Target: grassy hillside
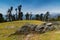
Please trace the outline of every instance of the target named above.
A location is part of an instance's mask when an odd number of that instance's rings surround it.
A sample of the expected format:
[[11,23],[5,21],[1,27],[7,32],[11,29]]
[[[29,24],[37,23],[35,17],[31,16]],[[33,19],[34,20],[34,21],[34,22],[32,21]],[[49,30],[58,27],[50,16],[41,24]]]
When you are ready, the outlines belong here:
[[[26,39],[26,35],[13,35],[10,37],[8,37],[9,35],[13,33],[19,28],[23,25],[27,23],[33,24],[37,24],[38,25],[44,23],[42,21],[30,20],[24,20],[20,21],[16,21],[3,23],[0,23],[0,40],[25,40]],[[49,32],[42,34],[34,34],[36,33],[32,34],[33,36],[30,37],[29,40],[60,40],[60,31],[51,31],[53,32]]]
[[[13,36],[8,38],[7,37],[7,36],[13,33],[19,28],[23,25],[27,23],[34,24],[38,24],[36,25],[43,23],[42,21],[30,20],[23,20],[21,21],[16,21],[10,22],[0,23],[0,40],[12,40],[15,39],[13,38],[18,36]],[[20,37],[22,37],[21,34]],[[18,38],[14,38],[16,39],[18,39]]]

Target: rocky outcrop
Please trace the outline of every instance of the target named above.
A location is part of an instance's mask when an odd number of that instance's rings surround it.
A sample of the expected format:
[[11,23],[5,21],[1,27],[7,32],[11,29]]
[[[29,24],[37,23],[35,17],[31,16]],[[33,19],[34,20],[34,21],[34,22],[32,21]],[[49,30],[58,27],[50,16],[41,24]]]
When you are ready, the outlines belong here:
[[43,33],[45,32],[54,30],[55,28],[52,23],[44,23],[42,24],[37,26],[35,29],[36,32]]
[[19,34],[25,34],[26,35],[32,32],[33,34],[33,32],[42,33],[49,31],[55,30],[55,28],[52,23],[44,23],[40,25],[30,24],[26,24],[24,25],[20,28],[14,33],[12,34],[17,35],[15,34],[19,35],[17,34],[21,35]]

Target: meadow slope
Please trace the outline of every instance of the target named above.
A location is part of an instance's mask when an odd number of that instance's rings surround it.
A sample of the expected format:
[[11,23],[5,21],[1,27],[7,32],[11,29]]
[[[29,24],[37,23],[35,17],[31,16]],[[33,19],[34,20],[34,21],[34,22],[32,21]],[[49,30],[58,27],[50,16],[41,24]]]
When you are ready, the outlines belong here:
[[[23,20],[21,21],[16,21],[10,22],[0,23],[0,40],[25,40],[26,39],[26,35],[13,35],[10,37],[8,37],[9,35],[13,33],[19,28],[25,24],[27,23],[34,24],[38,25],[44,23],[42,21],[30,20]],[[36,33],[32,34],[33,36],[30,37],[29,40],[60,40],[60,31],[50,31],[52,32],[47,32],[43,34],[34,34]]]

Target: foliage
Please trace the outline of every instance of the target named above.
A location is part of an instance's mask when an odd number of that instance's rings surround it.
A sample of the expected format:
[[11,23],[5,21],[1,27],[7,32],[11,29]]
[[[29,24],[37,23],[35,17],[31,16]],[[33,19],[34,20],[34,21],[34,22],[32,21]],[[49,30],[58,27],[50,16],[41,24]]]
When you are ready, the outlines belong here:
[[4,20],[2,13],[0,13],[0,23],[5,21]]

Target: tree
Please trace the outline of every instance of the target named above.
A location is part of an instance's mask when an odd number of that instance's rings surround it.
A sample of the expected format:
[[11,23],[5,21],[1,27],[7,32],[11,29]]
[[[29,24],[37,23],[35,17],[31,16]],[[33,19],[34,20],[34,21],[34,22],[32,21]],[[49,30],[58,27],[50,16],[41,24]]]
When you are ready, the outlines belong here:
[[8,12],[7,16],[10,22],[11,20],[12,22],[12,13],[13,7],[11,6],[9,10],[8,8],[7,14]]
[[12,17],[12,21],[15,21],[15,15],[13,13]]
[[11,5],[10,10],[11,13],[13,9],[13,8]]
[[43,13],[41,13],[40,15],[40,19],[42,22],[43,18]]
[[19,5],[18,8],[18,19],[21,20],[23,19],[23,12],[21,12],[21,9],[22,5]]
[[30,21],[32,18],[32,14],[30,12]]
[[21,9],[22,5],[19,5],[18,7],[18,11],[21,12]]
[[3,22],[4,22],[4,18],[2,13],[0,13],[0,23]]
[[45,21],[49,21],[49,16],[50,16],[49,12],[45,12],[47,13],[44,15],[45,20],[44,18]]
[[60,21],[60,15],[58,15],[57,20],[58,21]]
[[15,18],[17,21],[18,17],[17,12],[17,8],[15,9],[16,13],[16,18]]
[[22,20],[23,20],[23,12],[19,13],[19,19]]
[[29,20],[29,13],[27,12],[25,16],[26,16],[26,20]]
[[36,20],[39,20],[40,19],[40,15],[38,14],[35,15]]
[[7,13],[9,14],[7,14],[8,20],[9,21],[11,21],[11,17],[12,15],[10,10],[9,8]]

